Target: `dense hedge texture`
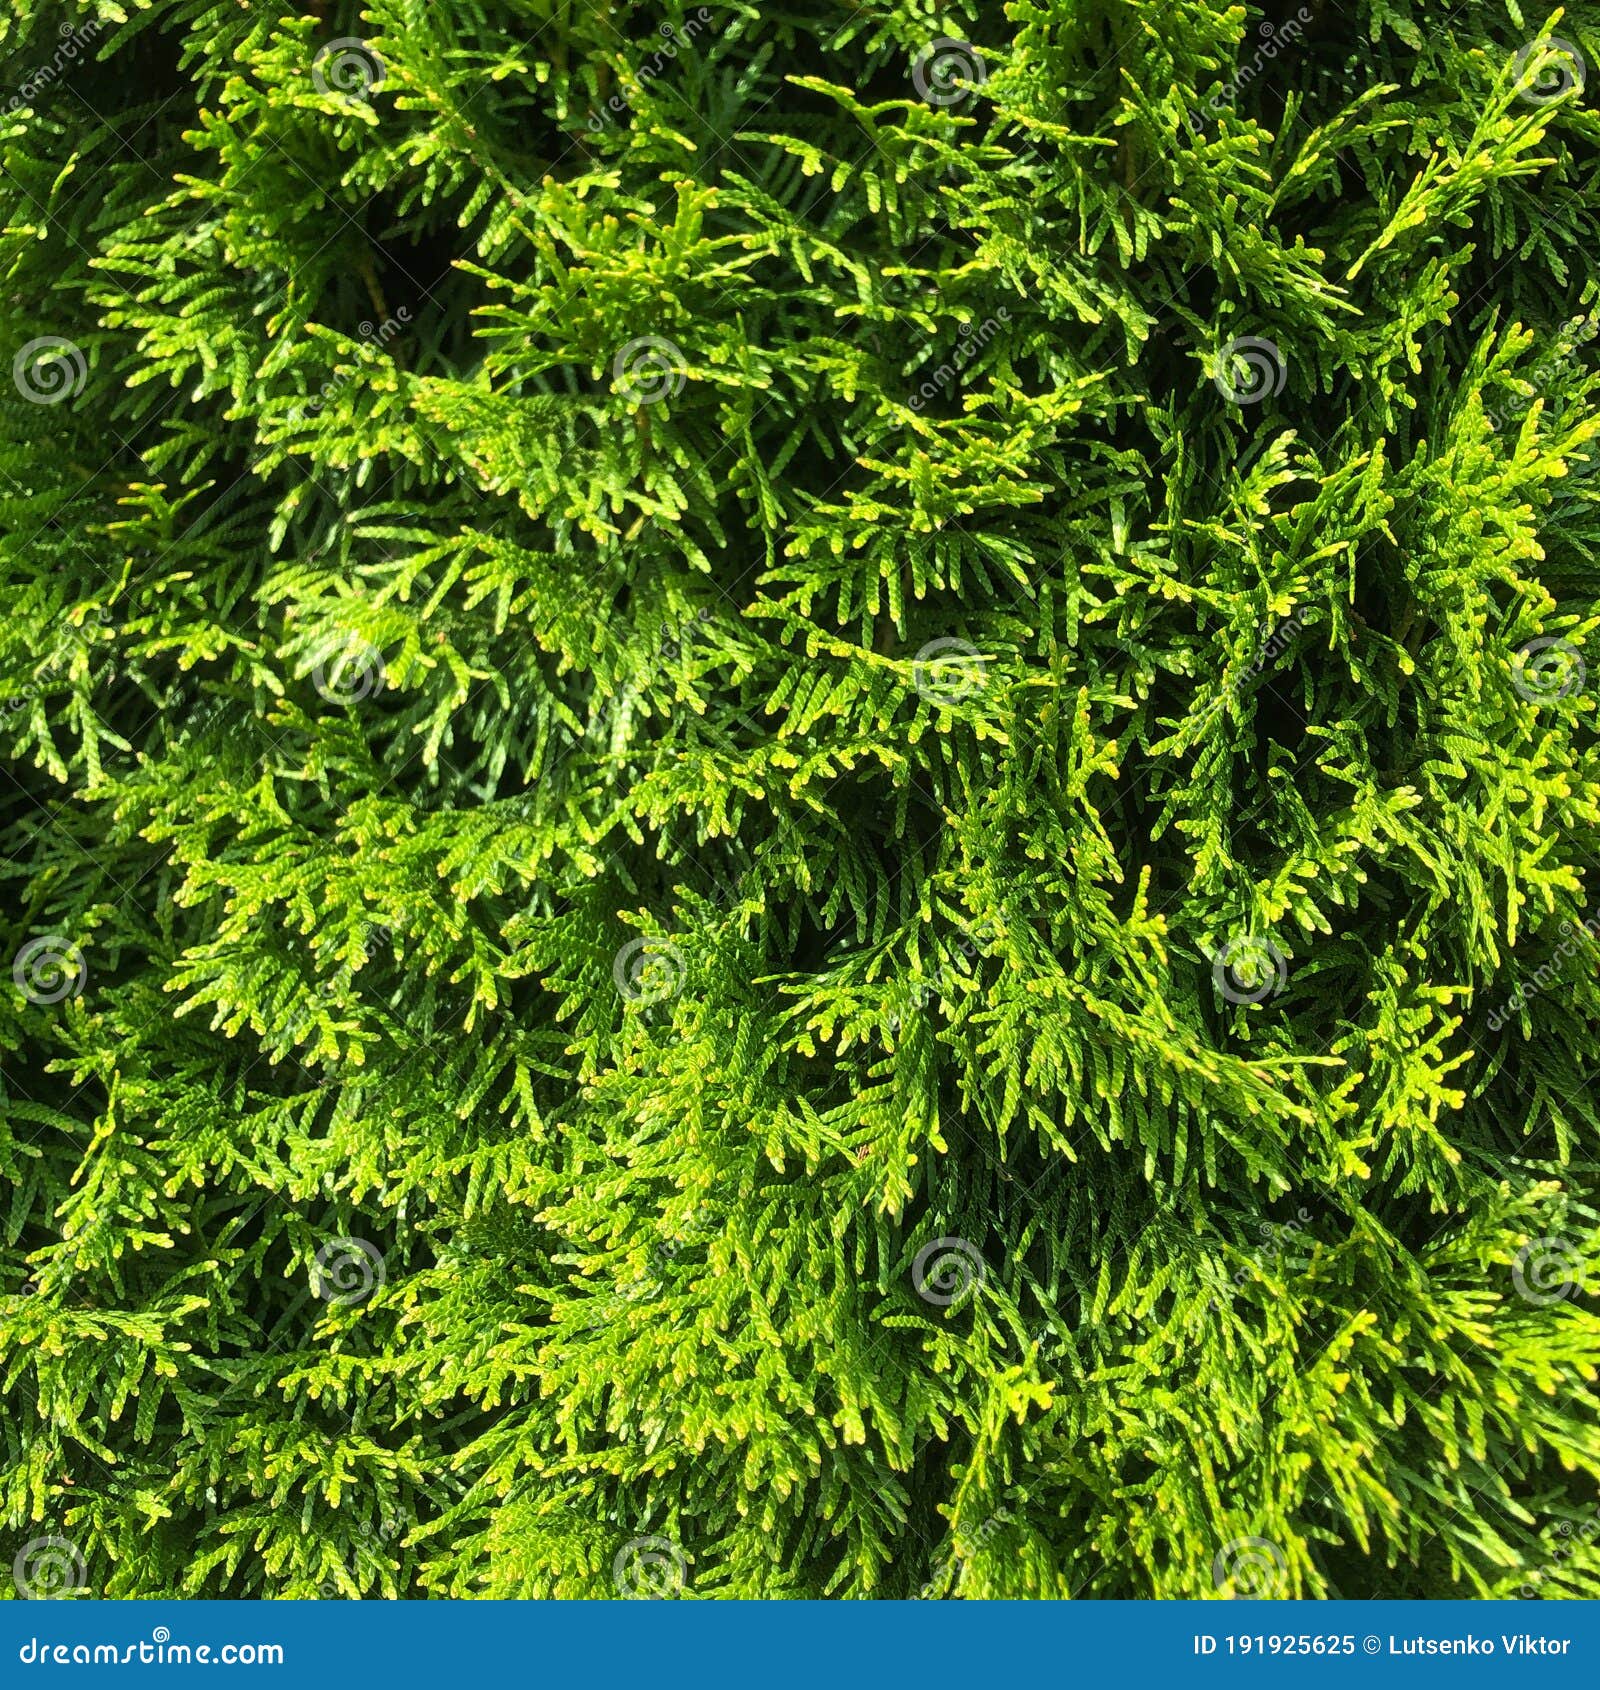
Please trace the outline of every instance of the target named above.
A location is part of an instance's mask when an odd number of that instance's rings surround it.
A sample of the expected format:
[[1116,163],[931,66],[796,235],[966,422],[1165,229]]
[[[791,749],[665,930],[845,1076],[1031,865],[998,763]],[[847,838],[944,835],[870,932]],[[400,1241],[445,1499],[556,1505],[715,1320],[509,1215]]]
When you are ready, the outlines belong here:
[[1189,0],[603,5],[586,0],[18,1],[0,24],[0,876],[3,1592],[311,1596],[1600,1595],[1597,682],[1600,678],[1600,8],[1358,0],[1234,7]]

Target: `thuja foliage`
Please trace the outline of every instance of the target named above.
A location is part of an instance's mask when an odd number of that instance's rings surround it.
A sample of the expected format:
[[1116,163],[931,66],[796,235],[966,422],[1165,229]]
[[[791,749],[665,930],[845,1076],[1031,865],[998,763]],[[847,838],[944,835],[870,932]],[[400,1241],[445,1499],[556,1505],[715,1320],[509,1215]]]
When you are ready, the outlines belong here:
[[5,1555],[54,1557],[56,1583],[115,1596],[1043,1596],[1600,1594],[1596,1149],[1600,1145],[1596,693],[1600,677],[1600,5],[1054,0],[601,6],[588,0],[14,1],[0,27],[0,591],[3,1276],[0,1299]]

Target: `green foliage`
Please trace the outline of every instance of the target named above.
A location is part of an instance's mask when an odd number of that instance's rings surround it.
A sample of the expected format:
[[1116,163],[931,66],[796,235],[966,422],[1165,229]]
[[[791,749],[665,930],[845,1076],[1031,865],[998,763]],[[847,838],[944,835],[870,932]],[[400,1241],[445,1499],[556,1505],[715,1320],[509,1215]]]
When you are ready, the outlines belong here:
[[1222,5],[1186,0],[604,6],[557,0],[18,0],[0,23],[0,754],[1,954],[18,960],[0,992],[0,1503],[10,1548],[64,1537],[106,1595],[755,1596],[1600,1595],[1597,865],[1600,647],[1600,6]]

